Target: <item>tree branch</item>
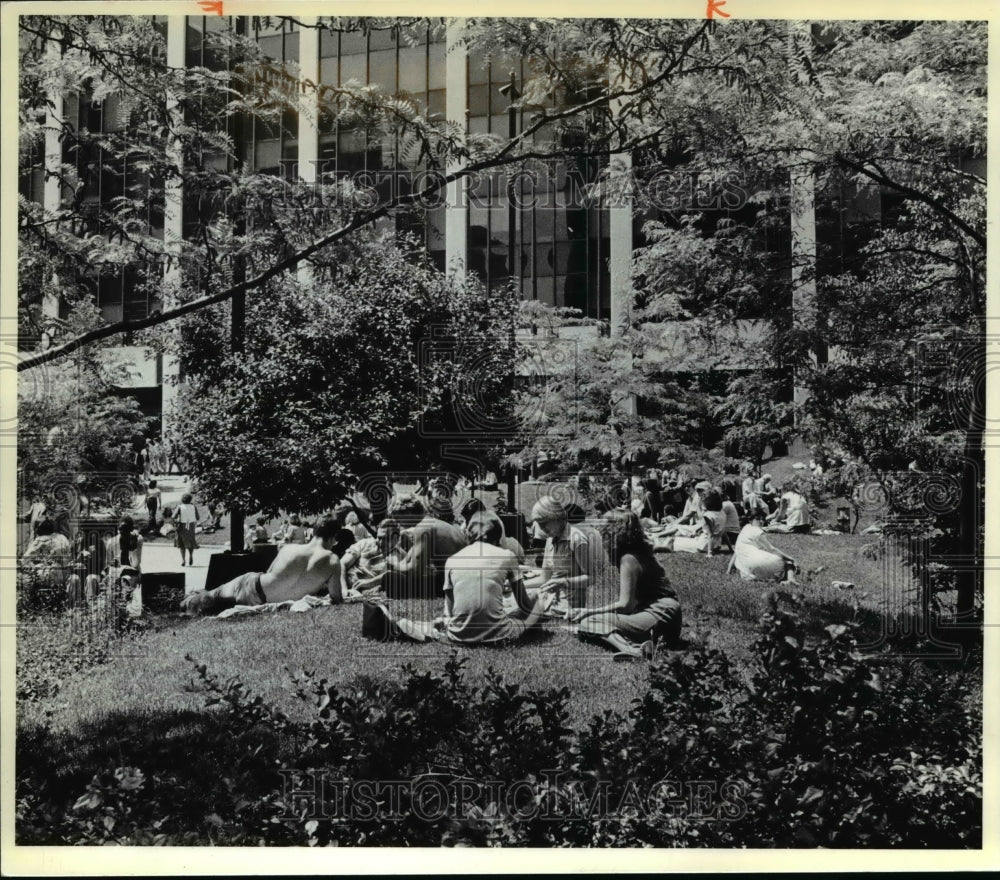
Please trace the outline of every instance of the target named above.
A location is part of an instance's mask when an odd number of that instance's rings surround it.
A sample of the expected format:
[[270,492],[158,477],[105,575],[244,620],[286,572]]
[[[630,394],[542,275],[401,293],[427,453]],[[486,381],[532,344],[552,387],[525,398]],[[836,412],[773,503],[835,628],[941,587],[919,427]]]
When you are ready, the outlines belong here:
[[892,179],[882,173],[871,170],[868,163],[853,160],[838,152],[833,155],[836,162],[860,173],[876,182],[888,187],[916,201],[923,203],[948,220],[978,244],[981,248],[986,248],[986,236],[978,232],[941,202],[920,191]]

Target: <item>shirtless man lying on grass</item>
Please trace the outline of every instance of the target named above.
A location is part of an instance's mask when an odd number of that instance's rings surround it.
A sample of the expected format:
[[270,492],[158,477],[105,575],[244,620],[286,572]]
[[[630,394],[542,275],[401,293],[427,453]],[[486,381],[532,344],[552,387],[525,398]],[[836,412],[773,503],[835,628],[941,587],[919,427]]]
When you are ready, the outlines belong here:
[[181,604],[182,611],[189,615],[214,613],[236,605],[255,605],[301,599],[308,595],[328,592],[334,604],[343,601],[339,555],[354,539],[350,531],[342,530],[335,520],[327,519],[315,529],[313,538],[308,544],[284,544],[266,573],[252,572],[240,576],[213,590],[193,592],[185,597]]

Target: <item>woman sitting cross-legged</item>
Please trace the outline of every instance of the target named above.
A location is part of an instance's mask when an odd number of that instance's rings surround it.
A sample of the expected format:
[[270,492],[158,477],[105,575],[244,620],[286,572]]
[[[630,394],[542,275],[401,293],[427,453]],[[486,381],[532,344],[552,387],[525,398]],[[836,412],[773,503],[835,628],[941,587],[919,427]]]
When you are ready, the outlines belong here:
[[607,512],[604,518],[610,529],[609,550],[613,564],[619,569],[620,591],[617,600],[604,606],[569,609],[569,622],[578,622],[578,636],[584,640],[600,641],[617,652],[616,659],[629,659],[652,655],[654,640],[661,640],[668,645],[675,644],[679,638],[681,626],[681,606],[643,531],[639,518],[630,511],[615,510]]

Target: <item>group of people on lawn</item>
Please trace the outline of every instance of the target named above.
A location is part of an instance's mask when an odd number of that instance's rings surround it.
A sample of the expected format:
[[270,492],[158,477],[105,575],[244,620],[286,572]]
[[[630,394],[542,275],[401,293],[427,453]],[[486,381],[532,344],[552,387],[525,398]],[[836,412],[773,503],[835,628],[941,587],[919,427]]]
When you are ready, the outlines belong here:
[[[546,539],[539,570],[524,565],[525,553],[519,542],[505,533],[502,519],[475,498],[462,507],[457,522],[450,497],[397,496],[375,534],[362,537],[346,526],[345,518],[328,518],[316,524],[309,542],[282,545],[269,571],[244,574],[215,589],[188,594],[181,605],[187,614],[213,613],[237,605],[254,605],[291,600],[326,592],[336,604],[348,597],[358,599],[442,597],[444,614],[432,620],[415,621],[386,614],[398,634],[416,641],[430,640],[464,644],[505,644],[521,638],[548,617],[560,616],[575,627],[579,637],[610,647],[621,660],[650,656],[656,644],[676,644],[681,632],[681,605],[655,553],[659,550],[678,550],[681,539],[705,544],[705,553],[711,553],[716,527],[732,532],[733,565],[747,578],[794,580],[795,561],[768,542],[758,513],[740,530],[737,515],[735,532],[717,505],[711,484],[700,484],[698,514],[676,524],[645,523],[632,509],[609,509],[596,524],[570,523],[570,511],[553,496],[540,497],[529,516],[536,537]],[[597,573],[605,559],[618,580],[609,602],[595,603]]]

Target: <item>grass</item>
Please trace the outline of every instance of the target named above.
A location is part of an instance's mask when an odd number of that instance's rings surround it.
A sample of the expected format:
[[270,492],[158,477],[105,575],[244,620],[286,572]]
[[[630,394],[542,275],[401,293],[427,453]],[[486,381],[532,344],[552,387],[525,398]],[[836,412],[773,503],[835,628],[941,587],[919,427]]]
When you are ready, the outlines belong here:
[[[149,632],[120,643],[105,664],[71,675],[52,699],[23,705],[20,715],[24,722],[46,719],[55,727],[67,730],[97,722],[109,712],[143,713],[199,710],[204,699],[187,688],[193,674],[188,653],[222,678],[237,676],[254,691],[291,714],[307,712],[289,689],[290,674],[305,668],[350,687],[362,676],[379,679],[397,677],[404,662],[420,669],[439,669],[451,649],[439,644],[376,643],[361,637],[361,606],[346,605],[297,614],[284,613],[226,620],[212,618],[191,620],[170,614],[152,618]],[[572,694],[573,723],[579,726],[606,708],[625,712],[644,686],[643,665],[616,664],[602,648],[582,642],[554,621],[535,640],[502,650],[487,648],[462,649],[471,680],[481,679],[490,667],[528,688],[567,687]],[[685,621],[684,639],[706,640],[743,664],[749,661],[764,597],[775,585],[742,581],[736,573],[727,576],[728,553],[709,558],[686,554],[666,554],[659,557],[680,597]],[[861,550],[871,539],[846,535],[828,537],[793,535],[774,538],[808,570],[823,566],[826,570],[799,589],[806,595],[806,615],[818,634],[826,624],[848,620],[862,621],[875,641],[882,619],[881,563],[867,559]],[[440,613],[439,603],[428,601],[397,604],[393,611],[400,615],[422,620]],[[855,582],[856,590],[842,592],[829,586],[831,579]],[[29,629],[19,634],[26,639],[39,637]]]

